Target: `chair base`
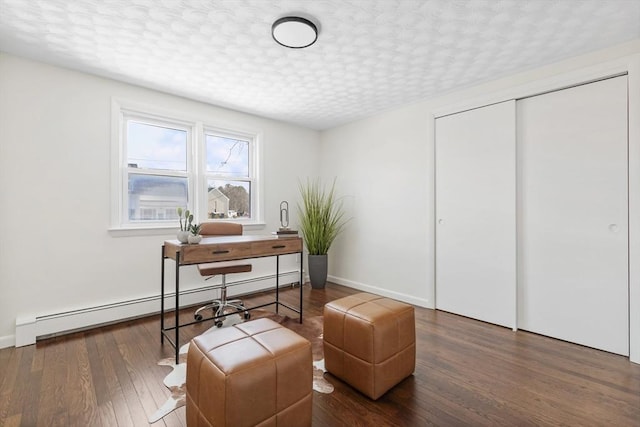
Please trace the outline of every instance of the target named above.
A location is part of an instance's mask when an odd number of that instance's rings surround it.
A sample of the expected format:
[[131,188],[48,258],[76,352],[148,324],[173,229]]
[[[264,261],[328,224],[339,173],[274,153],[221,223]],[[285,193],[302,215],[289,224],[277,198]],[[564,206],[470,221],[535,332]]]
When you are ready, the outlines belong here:
[[235,309],[234,313],[244,312],[244,319],[247,320],[250,318],[250,314],[240,299],[227,299],[227,294],[226,273],[243,272],[251,271],[251,265],[234,265],[234,266],[202,268],[199,267],[201,274],[209,275],[216,272],[212,270],[218,270],[222,277],[222,282],[220,286],[220,298],[212,301],[211,303],[197,309],[193,316],[196,321],[202,321],[204,318],[200,312],[210,309],[213,310],[214,323],[218,327],[222,327],[225,316],[225,308],[231,308]]
[[246,320],[250,319],[250,314],[240,299],[233,299],[231,300],[215,300],[208,304],[197,309],[194,314],[194,319],[197,321],[201,321],[205,318],[201,313],[209,309],[213,311],[214,322],[216,326],[221,327],[225,318],[225,308],[232,308],[239,312],[244,312],[244,319]]

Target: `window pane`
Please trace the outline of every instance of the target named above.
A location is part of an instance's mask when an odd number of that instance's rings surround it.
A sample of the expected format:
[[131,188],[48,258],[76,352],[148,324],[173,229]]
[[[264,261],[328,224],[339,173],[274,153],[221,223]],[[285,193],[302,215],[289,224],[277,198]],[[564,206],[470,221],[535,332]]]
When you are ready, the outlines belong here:
[[206,134],[206,164],[207,172],[215,173],[235,177],[249,177],[249,142],[247,141]]
[[129,221],[141,220],[146,221],[171,220],[178,221],[177,207],[186,208],[188,200],[188,185],[187,178],[162,176],[134,174],[129,174],[128,188],[129,198]]
[[250,196],[251,186],[249,182],[236,181],[208,180],[208,218],[251,218],[251,198]]
[[187,167],[187,131],[142,123],[129,120],[127,124],[127,162],[129,167],[138,168],[186,171]]

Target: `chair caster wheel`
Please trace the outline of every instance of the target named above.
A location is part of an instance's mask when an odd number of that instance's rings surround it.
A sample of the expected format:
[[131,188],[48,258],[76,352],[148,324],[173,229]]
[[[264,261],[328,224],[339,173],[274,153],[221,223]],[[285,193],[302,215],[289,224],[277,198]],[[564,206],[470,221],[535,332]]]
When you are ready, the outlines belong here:
[[194,319],[197,321],[202,321],[203,317],[201,314],[194,314]]
[[223,326],[223,322],[219,320],[215,322],[215,326],[219,328],[221,328]]
[[251,317],[251,316],[250,312],[246,311],[244,313],[244,318],[245,320],[249,320]]

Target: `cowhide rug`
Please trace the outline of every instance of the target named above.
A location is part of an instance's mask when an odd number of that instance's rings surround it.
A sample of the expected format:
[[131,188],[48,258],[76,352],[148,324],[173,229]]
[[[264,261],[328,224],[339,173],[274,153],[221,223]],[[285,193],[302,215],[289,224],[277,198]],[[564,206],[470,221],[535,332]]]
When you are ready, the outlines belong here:
[[[301,325],[297,319],[261,310],[256,310],[251,313],[253,319],[267,317],[299,334],[310,341],[312,347],[313,363],[313,389],[317,392],[329,394],[333,392],[334,386],[324,379],[324,366],[322,336],[323,330],[323,316],[305,317]],[[179,348],[179,362],[176,366],[174,357],[162,359],[157,364],[173,368],[172,372],[167,375],[163,381],[166,386],[171,391],[171,395],[168,399],[149,419],[149,423],[154,423],[178,408],[186,405],[186,364],[189,345],[188,343]],[[239,315],[232,315],[226,317],[222,327],[228,327],[243,321]],[[213,327],[203,333],[215,333],[219,328]]]

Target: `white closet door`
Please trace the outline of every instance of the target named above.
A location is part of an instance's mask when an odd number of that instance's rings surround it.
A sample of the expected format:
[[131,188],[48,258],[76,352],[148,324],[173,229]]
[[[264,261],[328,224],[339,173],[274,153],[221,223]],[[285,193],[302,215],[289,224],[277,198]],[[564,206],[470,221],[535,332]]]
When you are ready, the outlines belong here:
[[477,319],[514,328],[516,303],[515,172],[516,159],[515,100],[438,118],[435,125],[436,203],[436,308]]
[[629,355],[628,326],[628,240],[627,155],[627,77],[623,76],[521,100],[517,103],[518,121],[519,216],[518,233],[518,328],[624,355]]

